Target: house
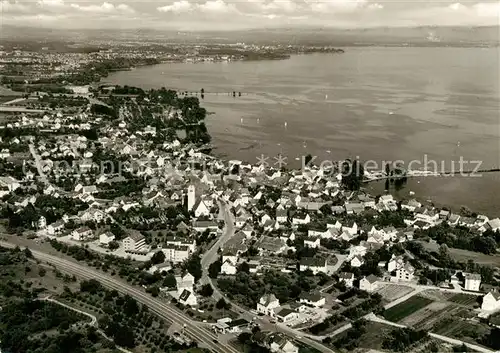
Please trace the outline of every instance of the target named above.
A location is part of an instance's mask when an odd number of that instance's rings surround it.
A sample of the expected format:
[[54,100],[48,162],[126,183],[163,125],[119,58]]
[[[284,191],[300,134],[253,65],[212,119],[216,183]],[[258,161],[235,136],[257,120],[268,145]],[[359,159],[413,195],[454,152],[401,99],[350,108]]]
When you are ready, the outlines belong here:
[[405,265],[401,267],[396,270],[396,278],[400,281],[412,281],[414,276],[415,270],[415,269],[411,264],[407,263]]
[[170,244],[166,243],[168,244],[164,244],[161,250],[165,255],[165,262],[170,262],[176,264],[181,263],[188,259],[191,252],[189,245],[182,245]]
[[129,230],[128,233],[129,235],[124,239],[123,240],[124,250],[127,252],[141,252],[145,250],[146,245],[145,241],[145,237],[139,232],[134,230]]
[[99,235],[99,241],[100,245],[107,246],[113,241],[115,240],[115,235],[109,232],[105,232]]
[[352,236],[357,234],[358,230],[358,226],[355,221],[354,223],[353,221],[352,225],[348,226],[349,225],[343,225],[342,227],[342,231],[345,232],[346,232]]
[[217,223],[216,223],[213,221],[197,221],[193,222],[193,229],[199,232],[203,232],[208,229],[211,231],[217,231],[218,227]]
[[299,318],[299,313],[294,310],[290,308],[283,307],[276,311],[276,318],[277,318],[279,322],[285,323],[285,324],[290,322]]
[[71,238],[74,240],[79,241],[84,241],[88,240],[92,237],[93,233],[93,231],[88,227],[84,226],[74,230],[71,234]]
[[345,283],[345,286],[348,288],[353,287],[354,281],[354,274],[350,272],[341,272],[339,275],[339,281]]
[[237,271],[237,269],[234,262],[230,259],[226,259],[223,263],[221,267],[221,273],[227,275],[235,275]]
[[267,345],[271,352],[276,353],[299,353],[299,348],[295,345],[284,335],[278,333],[274,333],[268,337]]
[[319,293],[304,293],[299,296],[299,303],[302,303],[317,307],[321,307],[325,305],[326,303],[326,299]]
[[359,288],[364,291],[371,292],[375,291],[378,287],[380,279],[376,276],[374,275],[370,275],[362,278],[359,282]]
[[474,274],[468,273],[463,277],[465,277],[465,281],[464,286],[465,290],[472,291],[478,291],[480,290],[481,280],[481,275],[479,274]]
[[[194,239],[190,240],[188,238],[172,236],[167,236],[165,244],[167,245],[186,246],[188,247],[191,253],[195,252],[196,248],[196,242]],[[180,226],[179,224],[176,229],[179,230]]]
[[7,188],[9,192],[11,192],[15,190],[21,186],[20,182],[18,181],[14,178],[10,176],[1,176],[0,179],[0,187],[5,187]]
[[483,298],[482,302],[481,309],[487,311],[496,311],[500,309],[500,293],[498,292],[492,292],[494,291],[487,293]]
[[404,266],[404,258],[401,256],[397,256],[393,254],[388,264],[388,271],[391,272],[392,272]]
[[189,272],[185,274],[187,275],[181,276],[175,276],[176,281],[176,285],[178,293],[180,294],[185,290],[189,290],[187,291],[193,292],[193,289],[195,281],[194,276],[192,276]]
[[293,225],[305,224],[309,224],[310,222],[310,218],[309,214],[304,215],[306,216],[297,216],[293,217],[292,222]]
[[101,210],[94,208],[90,208],[80,214],[80,218],[82,222],[93,221],[98,223],[100,222],[107,216],[105,212]]
[[189,306],[196,306],[197,304],[197,299],[193,292],[186,289],[184,289],[178,298],[178,302],[184,305]]
[[288,218],[286,209],[280,204],[276,209],[276,218],[277,222],[282,223],[286,223]]
[[347,214],[358,214],[362,213],[365,209],[365,206],[361,203],[345,203],[345,210]]
[[351,259],[350,264],[351,267],[359,267],[364,264],[364,260],[361,256],[357,255]]
[[196,217],[209,216],[210,214],[210,209],[205,200],[201,200],[201,198],[194,206],[193,208],[195,216]]
[[267,294],[263,296],[262,296],[257,304],[257,312],[273,317],[275,316],[275,309],[279,307],[280,305],[279,301],[275,296],[274,294]]
[[64,230],[65,226],[64,222],[61,220],[59,220],[47,226],[47,233],[50,235],[54,235],[58,234]]
[[317,248],[321,245],[320,244],[321,237],[317,236],[315,237],[311,237],[304,239],[304,246],[307,247],[313,248]]
[[301,257],[299,269],[302,273],[302,271],[311,270],[314,275],[315,275],[320,272],[325,273],[327,273],[327,260],[322,258],[316,257],[303,257],[302,259]]
[[172,268],[170,263],[165,263],[161,264],[152,265],[148,271],[150,274],[161,273],[159,274],[164,274],[171,270]]
[[250,327],[249,326],[249,322],[246,320],[241,318],[239,319],[233,320],[230,318],[222,318],[224,319],[219,319],[215,325],[212,326],[219,332],[223,334],[230,333],[234,334],[238,334],[242,332],[242,329]]
[[500,230],[500,218],[494,218],[496,219],[489,220],[489,221],[485,223],[484,228],[485,226],[485,230],[489,230],[487,229],[494,231]]

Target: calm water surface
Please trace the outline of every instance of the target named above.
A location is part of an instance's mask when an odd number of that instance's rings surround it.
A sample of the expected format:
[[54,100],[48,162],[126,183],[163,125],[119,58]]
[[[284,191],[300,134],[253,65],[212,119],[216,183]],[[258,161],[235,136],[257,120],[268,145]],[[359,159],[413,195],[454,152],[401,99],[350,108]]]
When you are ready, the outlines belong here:
[[[262,154],[273,157],[280,153],[287,157],[290,165],[301,166],[296,158],[308,153],[319,155],[318,159],[338,160],[348,157],[375,161],[381,165],[383,160],[436,160],[448,170],[460,157],[467,161],[481,160],[484,168],[498,167],[500,163],[499,70],[499,48],[486,49],[470,48],[371,48],[349,48],[341,55],[323,54],[296,56],[284,61],[183,64],[165,64],[128,71],[114,73],[105,81],[115,84],[140,86],[146,88],[164,87],[185,91],[198,91],[202,88],[207,92],[203,104],[208,110],[215,113],[206,120],[218,153],[233,159],[241,159],[253,162]],[[491,174],[478,178],[439,178],[411,180],[404,189],[395,193],[405,198],[410,190],[422,199],[455,206],[466,205],[478,211],[500,216],[500,174]],[[375,193],[383,192],[384,183],[369,186]],[[234,98],[226,92],[242,92],[242,96]]]

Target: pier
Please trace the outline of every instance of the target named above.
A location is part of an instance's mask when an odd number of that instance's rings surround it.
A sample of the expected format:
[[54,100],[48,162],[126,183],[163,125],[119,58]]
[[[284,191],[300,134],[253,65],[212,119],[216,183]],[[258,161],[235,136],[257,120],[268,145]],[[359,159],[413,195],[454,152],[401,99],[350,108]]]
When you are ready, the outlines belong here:
[[[389,180],[393,179],[395,180],[407,178],[426,177],[448,177],[457,175],[464,176],[469,176],[474,175],[479,176],[485,173],[496,173],[500,172],[500,168],[490,168],[492,169],[487,169],[455,171],[435,172],[428,172],[416,170],[417,171],[409,171],[405,174],[397,175],[390,175],[376,176],[372,178],[365,178],[362,183],[366,183],[384,180]],[[375,175],[385,174],[385,172],[376,172]]]

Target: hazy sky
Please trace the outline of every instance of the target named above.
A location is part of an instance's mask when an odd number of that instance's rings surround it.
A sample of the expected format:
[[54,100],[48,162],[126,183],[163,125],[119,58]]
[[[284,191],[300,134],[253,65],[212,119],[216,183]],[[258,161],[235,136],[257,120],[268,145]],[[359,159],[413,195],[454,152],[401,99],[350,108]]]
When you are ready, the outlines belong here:
[[138,0],[108,0],[104,2],[99,0],[0,0],[2,14],[0,24],[14,24],[22,26],[39,26],[55,28],[149,28],[191,30],[211,30],[274,27],[325,26],[345,28],[359,28],[381,26],[455,25],[460,26],[498,25],[500,20],[500,1],[482,0],[483,1],[427,0],[269,0]]

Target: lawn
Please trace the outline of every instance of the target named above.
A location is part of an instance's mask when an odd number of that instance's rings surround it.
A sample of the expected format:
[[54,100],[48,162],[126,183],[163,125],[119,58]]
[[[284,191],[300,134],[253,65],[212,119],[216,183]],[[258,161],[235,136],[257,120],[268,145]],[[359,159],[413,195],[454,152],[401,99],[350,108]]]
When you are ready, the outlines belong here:
[[426,298],[418,296],[413,296],[407,300],[385,311],[384,314],[385,319],[393,322],[397,322],[419,310],[425,307],[433,302],[433,300]]

